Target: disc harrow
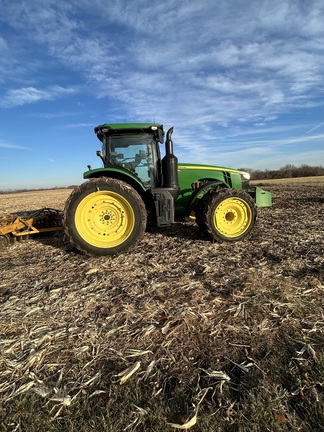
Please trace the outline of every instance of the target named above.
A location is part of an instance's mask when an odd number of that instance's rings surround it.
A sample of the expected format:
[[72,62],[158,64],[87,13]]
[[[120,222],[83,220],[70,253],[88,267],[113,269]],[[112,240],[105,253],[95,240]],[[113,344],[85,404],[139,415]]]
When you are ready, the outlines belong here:
[[44,208],[34,211],[24,212],[17,214],[11,214],[0,217],[0,250],[19,240],[30,238],[31,235],[36,234],[49,232],[63,230],[63,213],[62,211],[50,208]]

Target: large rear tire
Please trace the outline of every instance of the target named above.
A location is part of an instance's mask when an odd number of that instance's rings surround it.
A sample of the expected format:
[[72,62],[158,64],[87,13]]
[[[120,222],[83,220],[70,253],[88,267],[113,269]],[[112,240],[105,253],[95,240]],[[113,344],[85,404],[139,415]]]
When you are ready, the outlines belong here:
[[95,179],[91,179],[75,189],[67,200],[64,213],[64,221],[65,231],[69,239],[78,249],[97,256],[112,255],[128,250],[136,244],[142,237],[145,231],[147,220],[147,215],[144,203],[138,192],[125,182],[115,179],[102,177]]
[[247,236],[254,226],[256,218],[256,207],[253,199],[245,191],[233,189],[220,189],[209,192],[204,196],[199,204],[196,217],[199,228],[210,237],[215,240],[232,242],[240,240]]

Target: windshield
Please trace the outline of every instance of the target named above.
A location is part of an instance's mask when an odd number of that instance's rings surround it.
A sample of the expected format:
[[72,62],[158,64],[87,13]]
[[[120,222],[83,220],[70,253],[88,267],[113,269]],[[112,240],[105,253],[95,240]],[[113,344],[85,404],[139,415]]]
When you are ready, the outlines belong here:
[[115,134],[110,136],[108,140],[109,153],[109,163],[111,164],[120,166],[129,170],[136,174],[146,186],[154,185],[156,158],[156,142],[153,135],[145,133],[127,134],[123,133],[122,135]]

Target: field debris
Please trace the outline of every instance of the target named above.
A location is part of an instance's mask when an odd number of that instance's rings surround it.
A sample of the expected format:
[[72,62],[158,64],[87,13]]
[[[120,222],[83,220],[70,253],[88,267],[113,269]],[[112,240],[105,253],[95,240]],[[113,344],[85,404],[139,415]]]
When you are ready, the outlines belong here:
[[116,375],[119,379],[119,383],[122,385],[123,384],[140,368],[142,362],[138,361],[137,362],[129,367],[125,370],[121,372]]
[[[323,314],[324,260],[323,222],[324,214],[324,184],[299,185],[271,185],[274,204],[271,209],[260,209],[255,229],[247,240],[236,243],[212,243],[202,237],[194,222],[180,222],[166,229],[147,231],[142,242],[130,252],[114,257],[91,257],[74,250],[60,231],[50,236],[38,236],[3,250],[0,256],[0,334],[0,429],[10,432],[15,428],[31,431],[59,430],[63,422],[67,430],[73,430],[71,421],[82,432],[90,430],[131,431],[214,430],[215,424],[221,430],[315,430],[323,415],[324,318]],[[0,195],[0,213],[17,212],[49,205],[62,210],[69,190]]]
[[230,377],[224,372],[220,371],[208,370],[209,371],[202,369],[207,375],[209,377],[211,377],[218,381],[230,381]]
[[168,424],[173,428],[184,430],[187,430],[194,426],[197,422],[198,411],[200,406],[200,405],[204,399],[209,389],[210,388],[207,388],[203,390],[203,394],[200,399],[195,410],[195,413],[193,417],[185,423],[181,425],[180,424],[170,423]]

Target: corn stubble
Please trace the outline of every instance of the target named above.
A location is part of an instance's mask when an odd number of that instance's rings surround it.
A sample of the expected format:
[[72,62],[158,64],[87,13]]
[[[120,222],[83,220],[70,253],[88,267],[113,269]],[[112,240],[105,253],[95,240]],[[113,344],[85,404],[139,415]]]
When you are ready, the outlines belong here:
[[[147,232],[143,241],[131,252],[112,258],[94,258],[75,252],[60,233],[22,242],[3,251],[0,260],[1,278],[0,339],[0,424],[3,431],[90,431],[174,431],[178,430],[209,431],[320,431],[323,414],[323,298],[324,276],[323,240],[324,186],[320,183],[309,185],[270,186],[275,198],[273,209],[260,209],[255,230],[249,238],[236,244],[212,243],[202,237],[194,224],[178,223],[167,229]],[[48,191],[36,193],[0,195],[0,212],[28,210],[48,205],[61,209],[70,191]]]

